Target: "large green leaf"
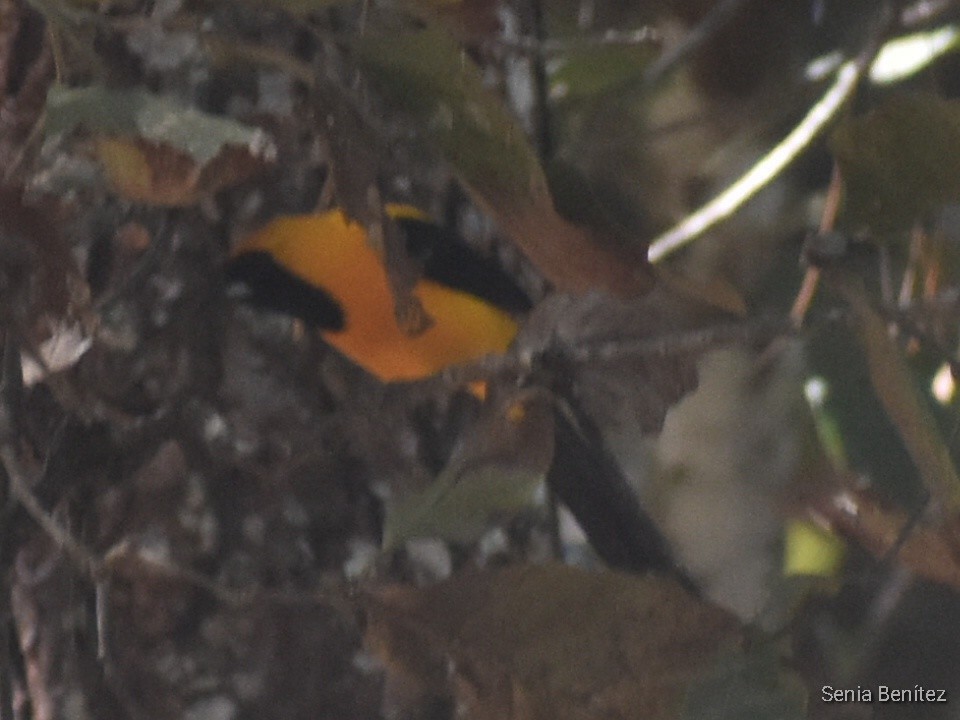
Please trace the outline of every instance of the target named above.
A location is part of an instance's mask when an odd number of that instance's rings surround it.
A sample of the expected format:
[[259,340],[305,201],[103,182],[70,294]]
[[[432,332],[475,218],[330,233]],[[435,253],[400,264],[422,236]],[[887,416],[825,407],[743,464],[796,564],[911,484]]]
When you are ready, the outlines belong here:
[[857,323],[858,334],[868,363],[870,379],[876,394],[888,416],[897,429],[916,467],[925,486],[945,512],[956,512],[960,507],[960,479],[949,450],[941,436],[929,404],[916,387],[914,377],[899,346],[890,336],[885,320],[872,309],[861,285],[855,281],[842,279],[832,284],[848,302]]
[[530,199],[533,189],[545,183],[537,158],[522,129],[496,96],[485,88],[478,69],[447,33],[432,27],[416,32],[365,36],[357,42],[356,49],[361,63],[384,97],[419,121],[430,136],[439,143],[441,151],[467,184],[487,194],[512,198],[519,202]]
[[841,167],[847,190],[845,212],[848,221],[856,228],[865,226],[880,235],[905,229],[928,213],[946,203],[960,201],[960,101],[950,101],[928,94],[894,95],[863,117],[847,120],[836,129],[831,139],[831,146]]
[[636,296],[650,287],[644,247],[634,247],[627,252],[599,241],[595,230],[567,221],[556,212],[544,171],[522,128],[500,99],[484,86],[479,70],[450,36],[435,27],[413,32],[363,36],[355,45],[358,62],[384,99],[416,122],[424,137],[434,143],[478,204],[485,209],[537,267],[558,289],[580,293],[601,288],[622,296]]

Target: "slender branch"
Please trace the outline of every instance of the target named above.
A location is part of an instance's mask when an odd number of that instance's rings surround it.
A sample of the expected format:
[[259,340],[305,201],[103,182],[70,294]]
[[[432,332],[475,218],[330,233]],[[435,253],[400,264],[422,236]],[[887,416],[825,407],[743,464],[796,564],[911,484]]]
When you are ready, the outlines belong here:
[[674,227],[653,240],[650,245],[648,256],[651,262],[657,262],[694,240],[736,212],[776,177],[807,148],[835,117],[856,88],[865,71],[855,61],[848,61],[839,70],[833,84],[788,136],[739,179],[719,195]]
[[[821,272],[819,266],[810,263],[806,271],[801,285],[790,312],[791,320],[796,328],[802,326],[804,319],[819,286]],[[827,192],[818,232],[823,235],[833,231],[839,213],[840,203],[843,193],[843,181],[839,165],[834,162],[829,186]]]
[[644,73],[643,81],[646,86],[650,87],[655,85],[675,68],[697,51],[710,37],[714,35],[732,20],[745,4],[745,0],[722,0],[715,4],[697,26],[690,31],[677,46],[666,52],[648,67]]
[[850,60],[841,66],[832,85],[795,128],[777,145],[745,174],[714,199],[651,242],[648,255],[651,262],[656,262],[691,242],[736,212],[794,161],[829,125],[850,98],[881,48],[883,38],[896,17],[889,2],[884,6],[871,41],[855,60]]
[[25,470],[21,465],[13,445],[8,442],[0,446],[0,458],[7,473],[11,495],[17,500],[27,513],[62,550],[67,553],[88,577],[94,578],[99,577],[103,569],[103,564],[92,551],[77,540],[45,510],[30,488]]
[[621,31],[611,29],[599,34],[585,37],[555,38],[546,39],[535,36],[522,36],[511,38],[497,38],[489,41],[497,47],[525,54],[550,55],[563,54],[583,49],[602,47],[628,47],[652,45],[658,44],[661,40],[659,33],[654,27],[645,26],[635,30]]

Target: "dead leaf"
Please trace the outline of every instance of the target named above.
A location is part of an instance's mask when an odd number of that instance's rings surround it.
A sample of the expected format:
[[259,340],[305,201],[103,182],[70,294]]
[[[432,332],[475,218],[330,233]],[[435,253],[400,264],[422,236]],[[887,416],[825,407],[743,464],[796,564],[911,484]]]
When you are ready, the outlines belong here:
[[87,284],[63,236],[53,224],[58,208],[50,199],[37,206],[27,204],[19,189],[0,187],[0,325],[12,329],[24,353],[24,380],[28,385],[39,381],[50,371],[61,371],[74,364],[89,348],[93,321]]
[[191,206],[224,188],[245,180],[275,157],[276,149],[271,139],[259,128],[249,127],[231,119],[203,113],[170,97],[154,95],[141,90],[115,91],[99,86],[68,89],[53,87],[48,94],[45,131],[48,138],[74,131],[78,127],[83,127],[94,137],[97,156],[116,191],[134,201],[166,206]]
[[469,573],[428,589],[386,588],[369,594],[368,645],[384,660],[390,673],[399,672],[429,696],[452,695],[462,716],[471,720],[514,719],[675,718],[687,687],[713,662],[719,648],[740,643],[741,630],[733,616],[690,595],[672,580],[654,577],[641,578],[610,572],[595,573],[556,564]]
[[96,154],[111,185],[117,193],[132,201],[152,205],[179,207],[191,206],[227,187],[237,184],[255,174],[263,165],[243,148],[232,145],[224,147],[221,152],[208,163],[201,165],[192,160],[190,156],[169,146],[134,137],[100,137],[95,141]]
[[428,21],[436,20],[443,24],[461,42],[476,43],[492,36],[501,30],[502,24],[498,15],[499,3],[495,0],[408,0],[405,4],[411,11]]

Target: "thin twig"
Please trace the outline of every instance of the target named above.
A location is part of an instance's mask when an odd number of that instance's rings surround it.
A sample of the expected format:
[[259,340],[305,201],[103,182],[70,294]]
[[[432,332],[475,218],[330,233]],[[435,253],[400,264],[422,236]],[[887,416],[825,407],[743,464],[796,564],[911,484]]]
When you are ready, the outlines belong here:
[[44,509],[30,488],[26,471],[21,465],[12,443],[5,443],[0,446],[0,457],[7,474],[11,495],[17,500],[27,513],[62,550],[67,553],[84,574],[92,578],[99,577],[103,569],[103,564],[90,549],[77,540]]
[[808,147],[835,117],[854,91],[863,75],[864,70],[855,61],[849,61],[840,68],[833,84],[788,136],[740,178],[719,195],[674,227],[653,240],[650,245],[648,256],[651,262],[657,262],[696,239],[719,223],[732,215],[775,178]]
[[559,38],[546,39],[533,36],[522,36],[511,38],[497,38],[489,41],[496,47],[520,53],[534,55],[555,55],[573,52],[578,50],[602,47],[630,47],[654,45],[662,41],[655,27],[645,26],[636,30],[623,31],[609,30],[601,34],[583,37]]
[[648,87],[656,85],[674,69],[693,54],[711,37],[732,20],[746,3],[746,0],[722,0],[715,4],[699,23],[687,34],[679,44],[664,54],[649,66],[644,73],[643,82]]
[[785,320],[776,318],[761,318],[753,321],[719,324],[701,329],[669,333],[650,338],[624,339],[595,344],[584,344],[565,352],[566,356],[575,362],[588,363],[624,357],[666,357],[701,353],[724,344],[774,335],[779,337],[790,333],[791,327]]
[[789,335],[793,328],[788,319],[776,317],[763,317],[746,321],[718,324],[703,328],[655,335],[651,337],[618,337],[614,339],[584,339],[571,346],[564,344],[540,348],[533,352],[511,352],[483,357],[475,361],[451,367],[431,378],[406,385],[423,388],[426,393],[438,383],[444,386],[459,386],[496,377],[530,376],[540,365],[550,368],[551,358],[586,366],[596,362],[613,360],[621,358],[666,357],[697,354],[730,342],[743,342]]
[[[790,312],[790,317],[794,327],[801,327],[818,288],[821,274],[821,270],[817,265],[811,264],[807,268],[801,285]],[[818,230],[819,234],[823,235],[834,230],[840,207],[843,193],[843,181],[839,165],[834,163]]]
[[829,125],[850,98],[881,47],[881,41],[895,19],[890,2],[884,4],[873,39],[857,59],[846,62],[839,68],[834,82],[823,96],[791,132],[751,169],[719,195],[675,226],[651,242],[648,255],[651,262],[656,262],[691,242],[736,212],[794,161]]

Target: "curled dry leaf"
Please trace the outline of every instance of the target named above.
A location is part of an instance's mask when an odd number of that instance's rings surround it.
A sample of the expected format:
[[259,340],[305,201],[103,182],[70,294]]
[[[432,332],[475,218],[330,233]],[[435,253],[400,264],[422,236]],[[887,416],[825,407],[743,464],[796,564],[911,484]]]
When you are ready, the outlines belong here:
[[818,498],[814,506],[817,519],[828,524],[833,530],[855,542],[880,560],[894,555],[897,562],[921,577],[960,590],[960,519],[955,516],[946,519],[936,527],[920,523],[912,526],[913,520],[907,513],[886,507],[873,495],[863,490],[845,488]]
[[695,359],[716,342],[705,336],[702,343],[687,345],[684,331],[691,323],[677,298],[655,291],[642,298],[624,302],[596,293],[582,297],[554,294],[538,305],[525,323],[515,345],[521,357],[555,359],[561,367],[552,369],[568,376],[566,395],[598,422],[637,423],[643,432],[656,432],[661,429],[667,409],[697,386]]
[[191,206],[227,187],[234,185],[252,176],[261,166],[261,162],[244,148],[232,145],[224,147],[221,152],[206,164],[198,164],[186,153],[167,145],[133,137],[101,137],[95,142],[96,155],[111,185],[117,193],[130,200],[152,205],[180,207]]
[[595,573],[556,564],[467,573],[428,589],[390,587],[368,594],[368,645],[383,660],[394,683],[403,678],[405,696],[417,695],[422,699],[448,696],[456,702],[461,716],[471,720],[504,719],[670,718],[676,717],[688,687],[713,661],[719,647],[740,644],[741,630],[733,616],[690,595],[672,580],[652,576],[643,578],[610,572]]
[[67,243],[51,222],[58,209],[50,200],[41,206],[27,205],[19,189],[0,187],[0,325],[12,328],[23,351],[24,382],[29,385],[39,381],[50,371],[64,370],[74,364],[89,348],[93,320],[89,305],[89,289]]

